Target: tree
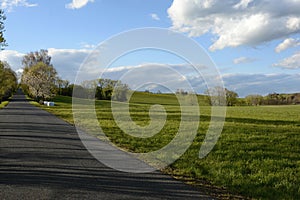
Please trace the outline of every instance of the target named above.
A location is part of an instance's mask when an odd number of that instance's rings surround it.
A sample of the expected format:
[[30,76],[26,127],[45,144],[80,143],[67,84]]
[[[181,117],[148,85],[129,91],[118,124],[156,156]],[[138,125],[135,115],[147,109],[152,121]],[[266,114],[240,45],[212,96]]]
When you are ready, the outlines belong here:
[[[228,89],[217,86],[218,87],[211,88],[205,91],[206,97],[210,105],[223,105],[232,106],[237,104],[238,102],[238,95],[236,92],[228,90]],[[226,100],[225,102],[225,98],[226,96]]]
[[96,93],[95,95],[97,99],[102,100],[111,100],[113,91],[115,87],[118,83],[119,82],[114,80],[108,79],[98,79],[98,84],[96,89]]
[[231,106],[236,105],[236,104],[238,100],[238,94],[236,92],[232,91],[229,90],[225,88],[226,95],[227,105],[227,106]]
[[39,51],[31,52],[27,54],[23,57],[22,63],[25,68],[29,68],[36,65],[41,62],[45,64],[46,65],[50,66],[51,64],[51,58],[48,54],[48,51],[43,49],[42,49]]
[[225,106],[226,104],[226,98],[225,100],[226,94],[226,89],[222,87],[217,86],[212,88],[211,88],[205,91],[206,97],[209,104],[213,106]]
[[2,50],[6,45],[7,47],[6,41],[4,37],[4,33],[5,29],[4,22],[6,19],[6,17],[3,10],[0,10],[0,45]]
[[64,80],[60,78],[57,78],[56,83],[56,84],[58,88],[58,95],[61,95],[68,96],[68,89],[70,82],[68,80]]
[[8,97],[12,95],[12,93],[16,90],[17,86],[17,78],[15,72],[12,70],[7,62],[4,62],[0,61],[0,103],[1,103],[4,97]]
[[22,62],[24,69],[21,80],[22,84],[25,85],[27,92],[38,101],[41,99],[48,99],[54,96],[56,92],[57,74],[56,70],[51,63],[51,58],[48,54],[48,50],[42,50],[34,52],[31,52],[24,56]]
[[27,85],[29,94],[33,97],[38,101],[41,99],[45,100],[51,98],[55,95],[56,91],[56,85],[55,85],[57,78],[57,73],[53,66],[52,65],[48,65],[42,62],[38,62],[38,63],[30,67],[25,67],[22,77],[22,83],[26,85]]
[[246,104],[248,105],[252,105],[256,106],[258,105],[262,105],[263,101],[263,96],[259,95],[255,95],[255,94],[253,95],[249,95],[245,97]]
[[115,86],[113,92],[112,96],[111,94],[112,100],[117,101],[123,102],[127,101],[128,97],[129,87],[127,84],[122,84],[121,81],[118,81]]

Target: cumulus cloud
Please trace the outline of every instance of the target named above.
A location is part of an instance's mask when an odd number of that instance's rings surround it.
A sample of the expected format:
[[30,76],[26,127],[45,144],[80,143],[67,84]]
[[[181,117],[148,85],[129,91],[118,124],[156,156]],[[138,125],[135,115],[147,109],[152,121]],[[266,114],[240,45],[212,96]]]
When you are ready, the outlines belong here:
[[65,7],[68,9],[79,9],[85,6],[89,3],[91,2],[91,3],[95,1],[93,0],[72,0],[72,2],[68,4],[67,3]]
[[52,58],[52,63],[57,70],[59,75],[64,79],[66,79],[72,82],[74,82],[78,71],[85,58],[91,53],[91,50],[85,49],[61,49],[49,48],[48,51],[49,54]]
[[[133,89],[137,89],[141,90],[148,89],[153,92],[160,90],[162,92],[170,92],[167,87],[175,92],[178,89],[183,89],[189,91],[189,85],[183,83],[189,83],[196,93],[203,93],[207,88],[206,82],[204,80],[199,74],[193,72],[193,69],[188,64],[171,64],[173,65],[154,63],[149,63],[133,66],[122,66],[115,68],[111,68],[105,71],[104,78],[119,79],[128,84]],[[264,95],[275,92],[282,93],[291,93],[300,92],[299,88],[300,80],[300,74],[242,74],[239,73],[235,74],[226,74],[219,78],[223,79],[225,87],[238,93],[242,97],[252,94],[259,94]],[[157,83],[155,84],[144,84],[148,87],[137,87],[146,82]],[[163,88],[162,85],[168,86]]]
[[233,60],[234,65],[235,64],[242,64],[254,62],[256,60],[253,58],[244,57],[240,57]]
[[300,67],[300,52],[298,52],[293,55],[280,61],[277,63],[273,64],[274,67],[280,67],[284,69],[299,69]]
[[[91,50],[87,49],[61,49],[49,48],[48,51],[49,54],[52,58],[52,63],[58,72],[58,73],[61,77],[61,78],[69,80],[70,82],[74,82],[78,70],[79,70],[80,66],[86,57],[90,54]],[[17,51],[9,50],[2,50],[4,51],[0,51],[0,60],[2,61],[6,61],[9,63],[13,70],[17,72],[21,72],[23,67],[22,64],[22,59],[25,54]]]
[[6,61],[10,65],[12,69],[16,71],[21,68],[22,68],[22,59],[25,54],[17,51],[11,50],[2,50],[4,51],[0,51],[0,60],[2,61]]
[[286,39],[275,48],[275,50],[278,54],[279,53],[289,48],[300,46],[300,43],[298,39],[290,38],[288,38]]
[[153,20],[159,21],[160,19],[158,15],[154,13],[151,13],[150,16]]
[[7,10],[7,12],[11,12],[12,11],[14,7],[22,6],[27,7],[34,7],[38,5],[36,4],[29,3],[27,0],[1,0],[0,3],[0,8],[4,10]]
[[[147,89],[154,92],[159,90],[165,92],[176,91],[176,89],[184,89],[187,91],[191,91],[187,81],[189,78],[197,76],[198,74],[194,67],[189,64],[176,64],[154,63],[145,63],[140,65],[128,66],[121,66],[117,67],[109,68],[104,71],[102,75],[103,78],[107,78],[115,80],[120,80],[125,83],[129,85],[132,89],[136,89],[140,90]],[[151,83],[151,87],[149,88],[144,87],[147,83]],[[199,67],[205,70],[205,66],[196,66]]]
[[299,10],[300,4],[300,0],[276,0],[272,1],[266,0],[234,0],[230,1],[214,0],[174,0],[168,11],[169,16],[173,24],[173,28],[179,31],[188,33],[191,36],[200,36],[206,33],[212,33],[215,37],[215,39],[210,47],[211,51],[222,49],[226,47],[236,47],[242,45],[256,46],[276,39],[287,37],[294,34],[300,33],[300,14]]
[[[162,92],[176,91],[176,89],[184,89],[190,91],[190,84],[196,93],[203,93],[207,88],[206,84],[202,77],[195,70],[190,64],[175,64],[153,63],[146,63],[133,66],[121,66],[107,69],[103,74],[102,78],[109,78],[117,80],[121,80],[129,84],[132,89],[137,89],[141,90],[148,89],[155,92],[159,90]],[[219,78],[223,78],[225,86],[229,89],[235,91],[241,96],[245,96],[249,94],[261,94],[263,95],[274,92],[283,93],[288,93],[299,92],[300,74],[226,74]],[[52,58],[52,62],[61,78],[74,82],[78,71],[85,58],[92,52],[92,50],[86,49],[59,49],[51,48],[47,50]],[[22,72],[22,66],[21,64],[22,58],[26,54],[11,50],[4,50],[0,52],[0,60],[8,62],[14,70],[20,73]],[[298,68],[300,65],[300,52],[289,58],[294,60],[294,62],[298,62]],[[200,66],[203,73],[206,69],[205,66]],[[97,74],[100,78],[101,71],[98,71]],[[289,65],[288,61],[282,62],[284,64]],[[141,85],[146,82],[147,84]]]
[[279,93],[293,93],[300,92],[299,88],[300,80],[300,74],[227,74],[223,76],[224,83],[226,88],[236,91],[240,95],[238,96],[244,97],[250,94],[258,94],[265,95],[276,92]]

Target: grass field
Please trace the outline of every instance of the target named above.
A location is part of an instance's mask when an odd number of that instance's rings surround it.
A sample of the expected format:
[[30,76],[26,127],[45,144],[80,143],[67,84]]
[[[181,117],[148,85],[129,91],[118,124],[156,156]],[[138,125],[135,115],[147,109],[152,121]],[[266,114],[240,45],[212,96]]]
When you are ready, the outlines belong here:
[[[201,120],[197,135],[192,145],[183,156],[164,171],[178,178],[203,187],[207,185],[214,185],[225,189],[233,194],[240,194],[245,197],[260,199],[300,199],[300,106],[275,106],[241,107],[228,107],[226,121],[222,134],[212,152],[202,160],[198,158],[200,148],[208,128],[210,117],[210,107],[204,104],[204,98],[200,96],[198,100],[202,102],[200,108]],[[133,152],[149,152],[160,148],[169,143],[178,129],[180,121],[180,109],[177,101],[173,95],[162,94],[158,95],[141,93],[136,93],[130,101],[130,113],[133,120],[140,125],[147,125],[149,120],[148,110],[151,105],[158,103],[163,105],[168,113],[167,122],[161,132],[153,137],[145,139],[139,139],[126,135],[114,122],[109,101],[96,101],[97,116],[101,127],[111,141],[120,146]],[[72,98],[59,96],[54,99],[56,107],[42,107],[46,110],[73,124],[72,111]],[[208,189],[209,193],[216,192],[216,196],[223,198],[235,198],[225,192],[218,193],[219,189],[213,190]]]

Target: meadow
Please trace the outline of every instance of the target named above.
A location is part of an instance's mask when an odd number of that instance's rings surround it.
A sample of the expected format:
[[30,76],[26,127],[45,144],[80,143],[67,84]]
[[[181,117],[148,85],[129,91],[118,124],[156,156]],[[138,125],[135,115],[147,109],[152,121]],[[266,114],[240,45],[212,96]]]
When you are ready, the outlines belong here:
[[[206,104],[203,96],[199,96],[200,108],[200,122],[197,135],[189,149],[178,160],[162,171],[191,184],[207,188],[207,192],[220,199],[235,198],[242,198],[265,199],[300,199],[300,105],[286,106],[244,106],[228,107],[226,119],[222,134],[212,152],[206,158],[198,159],[199,151],[209,125],[210,117],[210,107]],[[133,137],[126,134],[118,127],[113,118],[110,101],[95,101],[96,111],[100,126],[113,143],[132,152],[147,152],[159,149],[170,142],[178,130],[181,118],[180,108],[174,95],[164,94],[135,93],[130,100],[130,114],[135,123],[142,126],[149,124],[149,116],[148,112],[151,105],[158,104],[163,105],[168,114],[166,124],[160,132],[151,138],[142,139]],[[57,96],[54,100],[57,106],[51,107],[41,106],[41,107],[70,123],[74,123],[72,112],[72,97]]]

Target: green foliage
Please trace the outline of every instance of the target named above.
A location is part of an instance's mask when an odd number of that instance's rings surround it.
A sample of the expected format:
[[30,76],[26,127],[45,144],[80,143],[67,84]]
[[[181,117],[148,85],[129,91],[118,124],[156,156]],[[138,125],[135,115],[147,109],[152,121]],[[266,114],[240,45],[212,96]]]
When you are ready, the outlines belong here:
[[8,101],[4,101],[0,103],[0,109],[1,109],[8,105],[9,102]]
[[98,100],[109,100],[113,99],[115,101],[120,101],[124,102],[127,101],[127,97],[128,95],[129,89],[128,85],[124,84],[119,81],[117,81],[109,79],[101,79],[88,81],[84,81],[81,85],[77,85],[71,84],[70,86],[68,81],[60,80],[60,78],[57,82],[58,92],[59,95],[69,96],[73,96],[73,91],[75,91],[74,96],[74,97],[92,99],[94,98]]
[[6,17],[3,10],[0,10],[0,46],[2,50],[6,45],[7,47],[7,45],[6,41],[4,37],[4,33],[5,29],[4,22],[6,19]]
[[52,98],[56,93],[57,73],[55,69],[51,64],[51,57],[48,55],[46,50],[41,50],[38,52],[32,52],[24,56],[23,60],[22,62],[24,66],[24,70],[22,76],[21,81],[24,91],[28,93],[32,97],[34,97],[38,102],[41,98],[43,100]]
[[237,104],[238,101],[237,97],[238,99],[238,94],[236,92],[228,90],[229,89],[225,89],[226,94],[227,106],[233,106]]
[[296,104],[300,104],[300,95],[299,93],[291,94],[285,94],[271,93],[264,97],[263,105],[285,105]]
[[[247,197],[261,199],[300,199],[300,154],[300,120],[299,116],[300,106],[257,106],[228,107],[226,122],[221,136],[212,152],[202,160],[198,158],[200,148],[209,125],[210,117],[210,106],[200,106],[200,123],[198,134],[189,150],[178,160],[165,170],[175,176],[191,180],[195,183],[204,182],[224,187],[231,192],[241,194]],[[168,114],[167,122],[162,130],[152,138],[142,139],[131,137],[118,128],[111,112],[111,101],[96,101],[96,111],[101,127],[113,143],[132,152],[147,152],[159,149],[170,142],[178,130],[181,118],[181,114],[178,101],[173,94],[155,94],[135,92],[130,100],[130,111],[132,119],[140,126],[149,124],[149,109],[151,105],[160,104],[164,106]],[[54,99],[57,106],[43,108],[72,123],[72,98],[59,96]],[[205,96],[198,96],[201,105],[204,100]],[[77,111],[84,115],[86,110]]]
[[[205,93],[207,96],[207,100],[210,104],[211,105],[219,106],[222,105],[233,106],[238,104],[238,95],[236,92],[228,90],[227,88],[218,87],[214,87],[207,90]],[[226,103],[225,101],[224,97],[225,99],[226,97]]]
[[1,99],[10,97],[17,88],[17,78],[15,72],[12,70],[7,62],[1,62],[0,60],[0,104],[1,102],[3,100]]
[[249,105],[256,106],[261,105],[263,104],[263,100],[264,100],[263,96],[259,95],[249,95],[245,97],[245,101],[247,105]]

